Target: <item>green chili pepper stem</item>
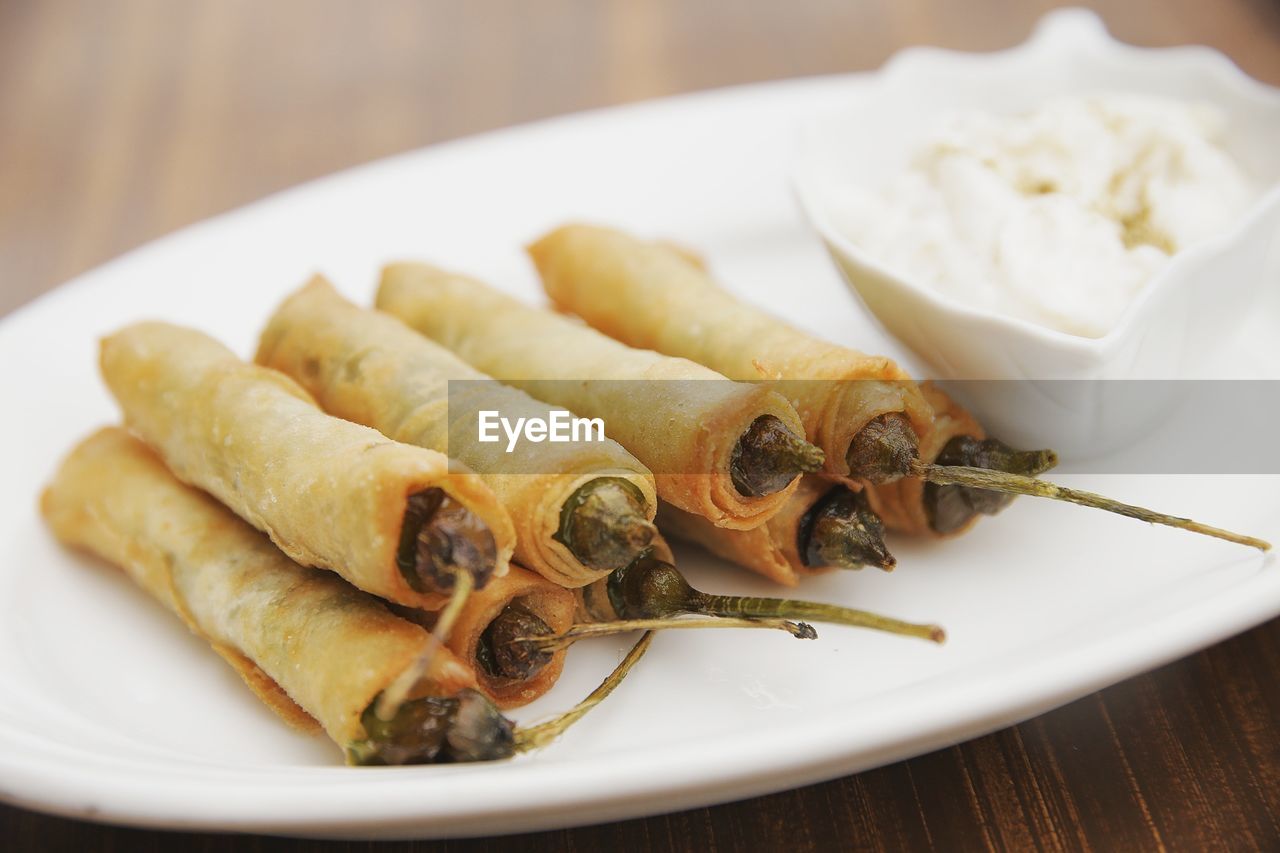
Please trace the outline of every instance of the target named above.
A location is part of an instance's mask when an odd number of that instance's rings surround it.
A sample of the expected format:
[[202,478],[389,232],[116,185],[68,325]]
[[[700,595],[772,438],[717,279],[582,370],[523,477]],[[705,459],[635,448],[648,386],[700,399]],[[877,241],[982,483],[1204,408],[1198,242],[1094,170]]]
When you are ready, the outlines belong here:
[[442,611],[430,635],[430,641],[413,662],[379,695],[373,709],[377,718],[384,721],[392,720],[415,686],[429,671],[436,656],[447,641],[457,617],[469,598],[475,582],[469,572],[460,572],[455,579],[450,599]]
[[674,566],[654,556],[650,550],[625,567],[614,572],[608,580],[609,600],[620,618],[663,619],[683,614],[741,618],[773,618],[823,622],[869,628],[941,642],[946,638],[943,630],[935,625],[910,623],[868,612],[815,602],[785,599],[726,596],[707,594],[693,588]]
[[739,438],[731,454],[730,473],[734,487],[742,496],[757,497],[773,494],[785,488],[800,474],[820,471],[824,465],[825,457],[821,449],[809,443],[793,432],[779,419],[772,415],[762,415],[754,420],[748,429]]
[[1001,465],[998,470],[1021,474],[1026,476],[1035,477],[1056,467],[1059,460],[1055,451],[1047,449],[1026,451],[1014,451],[1010,454],[1006,463]]
[[[979,438],[963,434],[952,437],[933,460],[934,464],[945,466],[967,466],[1035,477],[1053,468],[1057,463],[1057,455],[1051,450],[1018,451],[995,438]],[[1015,495],[957,485],[941,485],[931,482],[925,484],[923,496],[924,509],[931,529],[943,535],[961,530],[978,514],[996,515],[1014,500]]]
[[799,639],[817,639],[817,631],[807,623],[771,618],[739,618],[731,617],[699,618],[682,616],[680,617],[621,620],[605,622],[578,624],[572,626],[561,634],[552,636],[532,636],[516,638],[510,642],[529,645],[543,652],[552,652],[569,646],[582,639],[626,633],[638,630],[650,630],[757,628],[782,630]]
[[912,475],[924,480],[942,485],[957,485],[1012,494],[1049,498],[1107,511],[1155,524],[1165,525],[1267,551],[1271,549],[1271,544],[1264,540],[1232,532],[1197,522],[1191,519],[1174,516],[1117,501],[1098,494],[1059,486],[1033,477],[986,469],[963,466],[944,466],[917,462],[912,469]]
[[547,722],[515,730],[515,747],[516,752],[524,752],[543,747],[554,741],[570,726],[607,698],[623,680],[635,664],[647,651],[652,640],[653,631],[646,631],[618,665],[590,695],[572,709]]
[[810,601],[771,598],[713,595],[695,591],[689,611],[712,615],[750,618],[767,617],[801,619],[866,628],[897,634],[922,638],[939,644],[945,642],[945,631],[938,625],[910,623],[870,612]]

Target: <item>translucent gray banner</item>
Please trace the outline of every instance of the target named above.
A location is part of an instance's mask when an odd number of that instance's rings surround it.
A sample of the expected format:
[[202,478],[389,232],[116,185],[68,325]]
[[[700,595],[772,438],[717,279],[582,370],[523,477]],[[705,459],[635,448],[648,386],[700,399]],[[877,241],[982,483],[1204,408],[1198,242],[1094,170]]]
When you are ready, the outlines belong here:
[[[498,473],[561,473],[584,453],[600,452],[599,432],[628,446],[657,474],[705,474],[710,455],[696,452],[716,430],[727,434],[751,422],[750,413],[767,413],[776,399],[764,393],[773,390],[816,423],[821,401],[843,400],[828,412],[853,411],[859,401],[899,397],[919,400],[914,382],[803,380],[748,383],[711,380],[557,380],[449,382],[449,454],[459,459],[480,458]],[[972,413],[988,434],[1020,449],[1052,448],[1059,453],[1059,472],[1110,474],[1280,474],[1280,380],[994,380],[939,383],[938,388]],[[946,411],[946,397],[932,397],[944,417],[955,417],[960,410]],[[637,441],[649,450],[637,452]]]

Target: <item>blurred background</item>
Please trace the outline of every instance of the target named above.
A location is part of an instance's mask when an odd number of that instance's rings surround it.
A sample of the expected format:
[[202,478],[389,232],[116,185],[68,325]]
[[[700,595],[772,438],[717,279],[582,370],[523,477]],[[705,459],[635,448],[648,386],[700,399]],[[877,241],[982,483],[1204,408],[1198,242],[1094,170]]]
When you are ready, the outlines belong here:
[[[696,0],[378,0],[0,0],[0,315],[77,274],[166,232],[334,170],[443,140],[558,114],[707,88],[776,78],[871,69],[905,45],[932,44],[971,50],[992,50],[1016,44],[1053,2],[1013,0]],[[1252,76],[1280,84],[1280,4],[1273,0],[1127,0],[1094,4],[1117,37],[1143,46],[1199,42],[1224,50]]]

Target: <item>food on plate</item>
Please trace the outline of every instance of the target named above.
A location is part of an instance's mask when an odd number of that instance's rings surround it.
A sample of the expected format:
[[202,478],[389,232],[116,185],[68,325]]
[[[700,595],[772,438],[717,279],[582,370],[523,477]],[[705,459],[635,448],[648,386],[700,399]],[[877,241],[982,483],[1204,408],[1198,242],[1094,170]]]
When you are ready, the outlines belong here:
[[496,411],[509,418],[549,418],[553,407],[487,377],[447,350],[388,315],[352,305],[319,276],[284,301],[261,336],[257,362],[292,376],[330,413],[376,429],[392,439],[447,454],[477,472],[506,509],[516,529],[515,560],[564,587],[584,586],[629,561],[652,541],[657,500],[653,474],[613,440],[505,444],[479,441],[477,414]]
[[381,692],[436,642],[425,630],[392,614],[379,602],[333,575],[302,568],[287,558],[270,541],[209,496],[176,480],[152,451],[120,428],[104,428],[79,444],[63,462],[41,501],[43,515],[60,541],[92,552],[123,569],[130,578],[174,613],[230,663],[256,695],[294,727],[313,732],[323,729],[354,763],[407,763],[484,760],[511,755],[512,727],[479,691],[471,670],[447,649],[436,649],[429,667],[392,719],[374,721],[371,710]]
[[630,564],[606,578],[580,590],[581,611],[591,621],[610,623],[620,620],[670,620],[687,615],[718,617],[748,620],[763,619],[799,620],[862,627],[942,642],[946,633],[937,625],[911,623],[874,613],[817,602],[787,599],[708,594],[693,588],[673,564],[665,542],[659,540]]
[[654,472],[660,497],[717,525],[744,529],[760,525],[781,508],[803,473],[822,467],[822,451],[803,440],[804,426],[785,398],[765,387],[726,381],[722,375],[692,362],[626,346],[567,318],[525,305],[474,280],[423,264],[401,263],[384,268],[376,305],[454,352],[481,371],[549,403],[604,422],[604,430]]
[[544,747],[556,739],[571,725],[607,698],[648,650],[653,636],[653,631],[645,631],[614,669],[606,677],[587,697],[568,711],[545,722],[530,726],[517,728],[515,734],[515,748],[522,752]]
[[[665,539],[660,535],[631,564],[590,585],[576,590],[579,600],[578,623],[559,635],[530,636],[527,641],[530,647],[545,652],[561,649],[579,640],[635,630],[758,628],[783,630],[800,639],[817,639],[817,633],[809,621],[863,627],[942,642],[944,635],[939,626],[915,624],[874,613],[805,600],[712,595],[693,589],[675,566],[673,555]],[[747,532],[716,528],[700,517],[697,522],[712,531],[758,543],[759,528]],[[753,569],[749,548],[723,551],[722,555]],[[659,512],[660,520],[673,509],[665,503]],[[849,491],[839,484],[828,484],[839,494]]]
[[[836,568],[894,567],[882,530],[941,537],[955,535],[1020,494],[1051,497],[1268,550],[1264,541],[1037,479],[1057,461],[1052,451],[1018,451],[1000,443],[941,389],[912,380],[891,361],[822,341],[739,301],[717,285],[691,251],[601,228],[566,225],[529,248],[552,302],[590,323],[524,305],[476,281],[418,263],[385,267],[374,310],[356,307],[318,276],[286,299],[268,322],[252,365],[200,332],[159,322],[134,324],[102,340],[100,367],[130,429],[102,429],[71,451],[42,497],[42,511],[58,539],[115,563],[219,652],[264,702],[297,728],[327,732],[353,764],[441,763],[500,759],[547,743],[611,692],[648,648],[654,629],[767,628],[815,640],[814,622],[869,628],[942,643],[942,628],[821,602],[708,593],[693,587],[677,568],[662,529],[784,585]],[[577,707],[544,724],[519,730],[500,713],[544,695],[561,674],[567,647],[580,640],[639,630],[645,633],[611,675]],[[598,435],[566,438],[508,429],[508,421],[553,423],[558,413],[599,423]],[[501,415],[506,441],[485,436],[485,415]]]
[[1004,115],[975,111],[952,114],[912,145],[901,168],[883,180],[872,178],[831,194],[831,223],[875,262],[914,283],[966,304],[995,311],[1075,335],[1100,338],[1113,329],[1134,299],[1177,252],[1220,233],[1240,219],[1259,192],[1222,144],[1226,117],[1213,105],[1150,95],[1113,93],[1058,97],[1022,114]]
[[[960,485],[945,485],[907,476],[893,483],[868,487],[867,494],[870,504],[889,529],[914,535],[937,536],[955,536],[970,528],[981,515],[995,515],[1013,499],[1010,494]],[[983,468],[1034,477],[1051,469],[1056,463],[1056,456],[1050,451],[1017,451],[986,435],[984,429],[971,414],[931,382],[921,383],[921,390],[934,412],[934,418],[929,431],[921,438],[918,455],[922,462],[943,465]]]
[[[1205,524],[1189,518],[1180,517],[1121,502],[1099,494],[1060,486],[1034,477],[986,468],[919,462],[913,464],[912,475],[939,486],[957,486],[974,491],[993,491],[1012,496],[1023,495],[1047,498],[1102,510],[1147,522],[1181,529],[1266,551],[1272,547],[1268,541]],[[1013,455],[1002,451],[997,454],[990,454],[991,458],[1014,459]],[[978,454],[984,457],[988,455],[979,449]]]
[[243,362],[221,344],[197,331],[162,323],[135,324],[104,339],[101,351],[101,372],[124,413],[127,425],[153,447],[179,479],[206,490],[264,533],[297,563],[333,570],[361,589],[403,605],[437,610],[453,595],[505,574],[514,543],[512,523],[494,495],[474,473],[450,469],[449,458],[437,452],[394,442],[372,429],[324,414],[301,387],[281,373]]
[[[939,436],[951,434],[946,442],[930,440],[929,449],[942,445],[933,462],[918,457],[912,464],[911,477],[889,487],[898,487],[899,503],[892,511],[884,503],[873,502],[889,514],[891,524],[905,531],[943,536],[964,531],[979,514],[996,514],[1016,495],[1042,497],[1094,508],[1150,523],[1172,527],[1266,551],[1272,547],[1268,541],[1180,517],[1129,504],[1091,492],[1059,486],[1035,476],[1057,464],[1053,451],[1017,451],[992,438],[983,438],[980,428],[963,428],[965,423],[977,424],[966,411],[938,389],[929,389],[928,394],[944,417],[938,424]],[[915,486],[911,480],[925,483],[925,488]]]
[[815,475],[806,475],[783,509],[760,527],[745,531],[718,528],[703,519],[663,503],[659,511],[659,526],[665,534],[697,543],[715,554],[787,586],[795,586],[801,578],[839,568],[857,569],[870,564],[889,571],[897,564],[882,541],[882,521],[871,509],[865,493]]
[[[502,709],[518,707],[534,700],[547,692],[559,677],[564,664],[564,650],[542,651],[522,641],[528,638],[562,635],[573,625],[577,600],[571,591],[513,564],[506,575],[491,580],[483,589],[473,592],[462,607],[448,632],[446,646],[474,670],[480,689]],[[430,628],[434,628],[438,614],[406,608],[394,608],[397,613]]]
[[[832,374],[828,366],[868,357],[798,331],[761,310],[746,307],[710,279],[701,266],[663,243],[644,243],[619,232],[586,226],[565,226],[534,244],[530,249],[549,295],[560,308],[576,313],[592,325],[623,340],[698,359],[734,377],[755,363],[767,366],[774,340],[790,342],[781,351],[805,352],[808,356],[771,371],[789,397],[796,398],[814,380],[822,380],[813,387],[862,388],[865,382]],[[918,438],[926,429],[906,429],[905,414],[890,414],[869,458],[894,461],[886,469],[943,487],[960,487],[966,491],[930,491],[929,500],[963,503],[972,512],[956,520],[947,518],[953,511],[943,508],[944,527],[961,530],[979,513],[996,512],[1009,501],[975,494],[978,490],[1013,495],[1030,495],[1075,503],[1267,550],[1268,542],[1186,519],[1130,505],[1092,493],[1056,486],[1033,476],[1057,464],[1052,451],[1018,452],[982,435],[969,435],[978,441],[950,440],[930,462],[920,458]],[[803,403],[809,439],[823,445],[820,422]],[[959,418],[958,408],[946,397],[936,397],[944,412]],[[854,441],[848,451],[851,470],[857,469]],[[861,478],[874,487],[877,478]],[[890,423],[898,423],[901,429],[889,431]],[[894,478],[879,478],[879,484],[889,483]],[[770,378],[766,369],[759,378]]]
[[[550,742],[611,692],[648,647],[648,633],[588,698],[565,714],[532,728],[515,728],[478,689],[472,670],[424,629],[391,613],[381,602],[335,576],[306,569],[291,561],[265,537],[207,494],[177,481],[152,450],[122,429],[109,426],[82,441],[62,463],[41,499],[42,514],[57,537],[66,544],[86,550],[121,568],[138,585],[179,617],[233,667],[254,693],[291,726],[311,734],[323,731],[343,749],[348,763],[380,765],[468,762],[500,759]],[[380,700],[407,671],[415,675],[404,700],[387,709]]]
[[778,382],[779,391],[796,405],[809,440],[825,451],[825,473],[872,482],[889,482],[907,473],[919,436],[926,432],[932,413],[908,375],[888,358],[868,355],[819,340],[742,301],[720,287],[687,251],[676,251],[667,243],[642,241],[616,230],[586,225],[564,225],[528,247],[549,299],[558,307],[581,317],[595,328],[631,346],[647,348],[703,364],[733,380]]

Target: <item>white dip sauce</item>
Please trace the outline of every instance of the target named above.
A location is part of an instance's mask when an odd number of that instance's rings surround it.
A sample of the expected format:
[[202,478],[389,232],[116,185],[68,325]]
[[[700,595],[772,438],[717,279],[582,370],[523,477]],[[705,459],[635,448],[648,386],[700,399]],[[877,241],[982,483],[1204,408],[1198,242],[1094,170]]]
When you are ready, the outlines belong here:
[[1119,95],[1062,98],[1020,117],[967,112],[950,118],[912,154],[907,170],[879,188],[859,188],[838,199],[833,212],[837,227],[878,262],[909,279],[961,301],[1081,336],[1102,337],[1113,327],[1133,298],[1177,251],[1226,229],[1241,216],[1257,192],[1218,142],[1225,118],[1211,106],[1149,96]]

